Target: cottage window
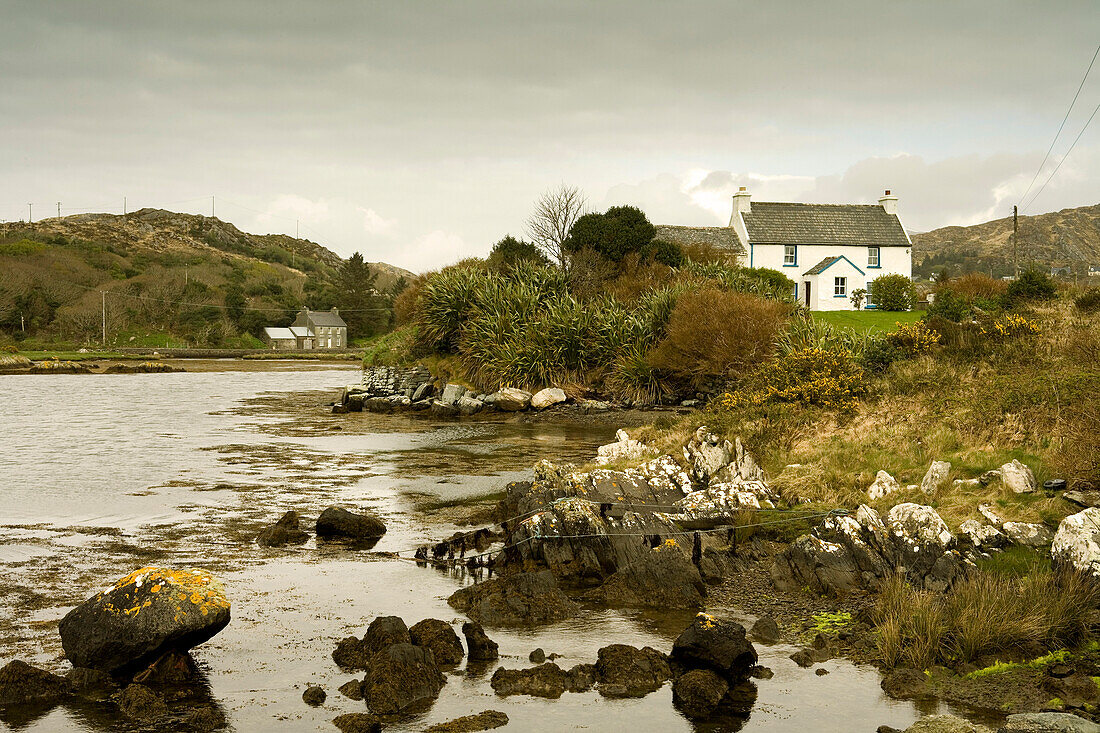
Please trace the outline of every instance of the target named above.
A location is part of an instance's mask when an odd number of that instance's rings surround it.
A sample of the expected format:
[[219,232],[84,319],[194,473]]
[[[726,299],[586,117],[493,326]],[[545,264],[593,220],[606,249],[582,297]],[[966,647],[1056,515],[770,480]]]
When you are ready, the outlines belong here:
[[846,277],[834,277],[834,297],[846,297],[847,293],[846,282]]
[[868,247],[868,259],[867,263],[868,267],[880,267],[880,247]]
[[783,266],[795,266],[797,263],[797,249],[796,245],[785,245],[784,250]]

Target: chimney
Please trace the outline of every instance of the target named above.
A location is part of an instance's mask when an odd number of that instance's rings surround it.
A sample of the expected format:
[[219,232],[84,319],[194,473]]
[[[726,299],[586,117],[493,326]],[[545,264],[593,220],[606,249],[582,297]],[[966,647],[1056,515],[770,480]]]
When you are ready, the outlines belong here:
[[887,189],[879,199],[879,203],[887,214],[897,215],[897,197],[891,194],[891,190]]
[[731,218],[729,226],[733,227],[739,219],[738,214],[743,213],[749,213],[751,210],[750,194],[745,186],[741,186],[736,194],[733,195],[732,200],[733,201]]
[[332,307],[331,310],[332,313],[338,316],[339,314],[338,310],[336,307]]

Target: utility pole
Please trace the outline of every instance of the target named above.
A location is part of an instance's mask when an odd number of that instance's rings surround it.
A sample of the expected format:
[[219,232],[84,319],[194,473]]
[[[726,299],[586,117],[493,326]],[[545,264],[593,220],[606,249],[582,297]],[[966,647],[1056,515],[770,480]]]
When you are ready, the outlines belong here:
[[123,213],[125,219],[128,213],[127,208],[127,198],[128,197],[124,196],[124,209]]
[[297,241],[300,237],[299,236],[299,223],[300,219],[296,218],[296,233],[295,238]]
[[28,203],[28,223],[33,223],[33,219],[32,208],[33,204],[32,203]]
[[214,218],[215,216],[215,208],[214,210],[215,202],[215,197],[213,194],[211,197],[211,217]]
[[105,347],[106,341],[106,310],[105,299],[106,291],[100,291],[102,300],[101,313],[102,343]]
[[61,217],[61,202],[57,202],[57,216],[59,220]]
[[1013,211],[1013,255],[1015,276],[1018,280],[1019,277],[1018,254],[1018,206],[1014,204]]

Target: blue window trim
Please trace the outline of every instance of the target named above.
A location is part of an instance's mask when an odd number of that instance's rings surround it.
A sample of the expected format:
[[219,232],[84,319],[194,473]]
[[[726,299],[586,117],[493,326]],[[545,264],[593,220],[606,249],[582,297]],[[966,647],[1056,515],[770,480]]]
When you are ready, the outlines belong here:
[[[848,298],[847,289],[847,276],[834,276],[834,298]],[[836,294],[835,290],[836,286],[836,280],[843,279],[845,282],[844,286],[845,292],[844,294]]]
[[[882,269],[881,260],[881,246],[868,246],[868,260],[867,269]],[[870,264],[870,250],[876,250],[879,264],[873,265]]]
[[[784,245],[783,256],[783,267],[798,267],[798,245]],[[794,248],[794,263],[786,263],[786,246],[790,246]]]

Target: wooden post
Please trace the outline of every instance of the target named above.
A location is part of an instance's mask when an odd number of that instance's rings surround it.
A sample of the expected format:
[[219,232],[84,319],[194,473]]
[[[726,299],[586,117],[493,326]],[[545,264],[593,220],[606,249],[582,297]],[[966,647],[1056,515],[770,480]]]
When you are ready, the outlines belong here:
[[1019,275],[1018,256],[1018,206],[1014,204],[1013,211],[1013,255],[1015,276],[1018,280]]

